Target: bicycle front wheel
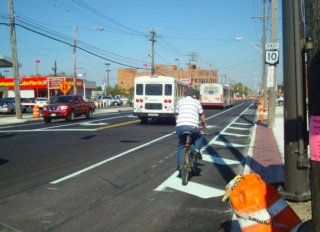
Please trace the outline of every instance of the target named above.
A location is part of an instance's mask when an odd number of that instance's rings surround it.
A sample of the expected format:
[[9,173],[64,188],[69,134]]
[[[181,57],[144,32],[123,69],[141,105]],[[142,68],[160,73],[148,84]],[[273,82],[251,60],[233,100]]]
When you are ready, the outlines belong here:
[[182,185],[187,185],[189,180],[189,165],[190,167],[189,158],[189,152],[185,147],[183,150],[181,164],[181,171]]

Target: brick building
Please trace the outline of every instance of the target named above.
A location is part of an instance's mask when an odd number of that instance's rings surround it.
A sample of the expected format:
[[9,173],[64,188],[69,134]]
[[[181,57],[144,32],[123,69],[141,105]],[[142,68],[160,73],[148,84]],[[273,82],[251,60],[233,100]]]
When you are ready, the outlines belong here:
[[[218,83],[218,70],[206,70],[198,68],[191,70],[191,63],[189,63],[189,68],[185,70],[183,69],[178,70],[176,65],[155,65],[155,71],[157,75],[163,75],[173,77],[176,79],[182,80],[189,83],[191,82],[191,71],[193,78],[193,87],[199,89],[202,83]],[[134,79],[136,77],[145,76],[150,75],[151,69],[147,72],[138,72],[137,69],[118,69],[118,87],[124,89],[128,90],[133,87]]]

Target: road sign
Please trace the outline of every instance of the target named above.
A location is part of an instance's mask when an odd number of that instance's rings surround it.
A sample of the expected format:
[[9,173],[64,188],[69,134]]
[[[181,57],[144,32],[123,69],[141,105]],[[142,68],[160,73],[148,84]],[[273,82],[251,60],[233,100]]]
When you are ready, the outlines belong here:
[[266,43],[266,50],[279,50],[280,44],[278,43]]
[[274,82],[275,70],[275,66],[269,66],[268,69],[267,84],[267,88],[271,88],[274,87]]
[[54,88],[59,88],[61,84],[64,80],[64,78],[49,78],[49,88],[53,89]]
[[266,63],[269,64],[277,64],[279,61],[279,51],[277,50],[273,51],[266,51]]
[[65,94],[71,89],[71,87],[67,81],[63,81],[60,86],[61,87],[59,87],[61,91]]

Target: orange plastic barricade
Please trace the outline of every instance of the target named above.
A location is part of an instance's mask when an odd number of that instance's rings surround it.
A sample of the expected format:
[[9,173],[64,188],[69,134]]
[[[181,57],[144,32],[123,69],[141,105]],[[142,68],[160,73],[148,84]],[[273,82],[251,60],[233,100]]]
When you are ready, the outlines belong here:
[[275,189],[261,180],[260,176],[256,174],[247,174],[249,175],[238,176],[227,185],[226,190],[226,194],[223,200],[230,198],[230,204],[236,215],[242,231],[245,232],[290,232],[297,231],[299,227],[302,223],[300,219],[292,209]]
[[39,118],[40,116],[40,110],[38,105],[34,105],[36,106],[33,106],[33,117],[35,118]]

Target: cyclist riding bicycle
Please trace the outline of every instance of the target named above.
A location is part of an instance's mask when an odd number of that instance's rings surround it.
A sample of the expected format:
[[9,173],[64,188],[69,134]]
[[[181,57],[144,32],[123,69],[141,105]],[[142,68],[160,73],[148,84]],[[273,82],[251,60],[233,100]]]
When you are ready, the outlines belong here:
[[[200,154],[200,150],[202,143],[203,139],[201,135],[201,130],[205,129],[206,125],[205,121],[206,121],[204,113],[201,104],[195,98],[195,94],[194,90],[190,87],[185,92],[185,98],[178,100],[175,113],[176,121],[176,132],[179,138],[178,150],[177,157],[177,170],[181,171],[180,170],[181,159],[183,150],[185,147],[186,135],[183,135],[184,131],[188,131],[192,132],[191,138],[194,143],[195,148],[195,152],[194,157],[195,157],[201,160],[203,156]],[[203,124],[199,127],[199,118]]]

